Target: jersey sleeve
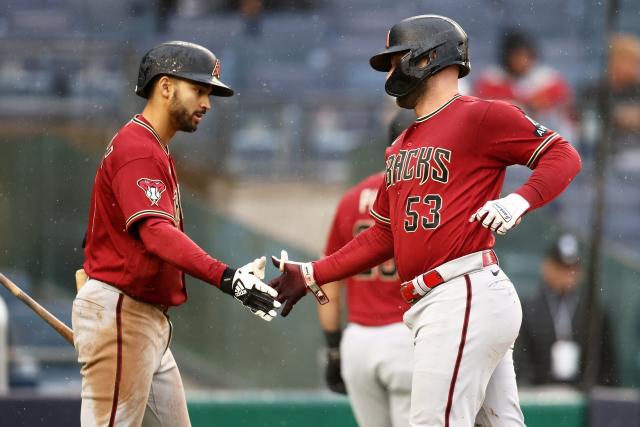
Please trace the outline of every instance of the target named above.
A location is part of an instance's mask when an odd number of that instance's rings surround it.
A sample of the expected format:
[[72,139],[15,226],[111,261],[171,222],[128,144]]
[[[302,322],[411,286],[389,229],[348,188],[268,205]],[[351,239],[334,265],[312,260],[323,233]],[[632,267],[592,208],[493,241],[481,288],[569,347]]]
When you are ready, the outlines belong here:
[[125,164],[117,170],[113,180],[112,188],[125,220],[125,225],[128,230],[139,219],[150,217],[160,217],[168,219],[175,224],[177,223],[174,213],[174,205],[172,183],[168,174],[168,167],[163,168],[161,164],[152,157],[133,160]]
[[[216,259],[211,257],[185,234],[174,226],[167,220],[163,218],[152,218],[140,223],[138,227],[139,234],[147,250],[177,268],[194,277],[219,287],[223,273],[228,266]],[[170,240],[171,246],[167,244]]]
[[327,283],[344,279],[374,267],[392,258],[394,252],[393,235],[388,225],[373,224],[375,225],[359,234],[336,252],[313,263],[316,282],[321,285]]
[[491,161],[494,166],[509,166],[515,164],[524,165],[531,169],[535,168],[536,163],[544,151],[561,138],[557,133],[540,124],[526,114],[519,108],[511,104],[500,101],[492,101],[481,120],[478,130],[479,150]]
[[391,222],[390,218],[389,201],[389,197],[385,181],[384,179],[381,183],[374,203],[370,210],[370,214],[376,222],[386,226],[389,226]]

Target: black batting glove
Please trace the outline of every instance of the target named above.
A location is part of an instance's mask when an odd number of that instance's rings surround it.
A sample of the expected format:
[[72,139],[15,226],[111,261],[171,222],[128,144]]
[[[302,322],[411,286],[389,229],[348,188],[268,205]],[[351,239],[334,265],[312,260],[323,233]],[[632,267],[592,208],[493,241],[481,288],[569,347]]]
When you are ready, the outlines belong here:
[[341,360],[340,351],[341,331],[329,332],[325,332],[325,336],[327,343],[327,363],[325,373],[325,379],[330,390],[336,393],[347,395],[347,392],[345,384],[341,374]]

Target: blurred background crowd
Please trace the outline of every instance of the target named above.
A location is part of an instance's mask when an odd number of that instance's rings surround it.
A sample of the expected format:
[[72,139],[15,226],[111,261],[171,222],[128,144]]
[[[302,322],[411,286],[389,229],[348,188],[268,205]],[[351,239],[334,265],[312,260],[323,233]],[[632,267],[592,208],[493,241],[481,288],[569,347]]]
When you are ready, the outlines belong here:
[[[81,243],[87,221],[89,193],[98,160],[114,132],[144,105],[133,93],[140,56],[155,44],[176,38],[208,46],[221,60],[222,77],[239,95],[227,100],[216,98],[198,133],[178,135],[171,147],[183,184],[185,220],[188,234],[217,258],[234,265],[287,247],[294,258],[315,258],[322,250],[336,203],[347,187],[382,167],[388,124],[398,108],[384,92],[384,75],[371,70],[367,59],[384,47],[386,32],[397,21],[416,14],[433,13],[452,17],[462,25],[470,37],[471,74],[461,81],[463,94],[510,101],[522,107],[531,117],[569,139],[583,156],[583,172],[562,198],[527,219],[513,235],[499,239],[497,250],[523,301],[525,320],[515,352],[522,385],[561,383],[580,386],[580,362],[550,360],[551,346],[560,341],[584,343],[582,290],[593,223],[595,160],[603,135],[598,88],[605,87],[610,97],[610,154],[605,166],[605,204],[597,303],[602,309],[600,385],[640,388],[640,289],[640,8],[635,0],[618,0],[615,27],[609,35],[605,28],[606,3],[590,0],[483,0],[461,1],[417,0],[387,1],[359,0],[3,0],[0,13],[0,270],[69,324],[74,272],[82,262]],[[171,313],[176,330],[173,346],[189,391],[249,389],[322,389],[322,338],[311,300],[289,318],[263,326],[202,283],[191,281],[189,302]],[[78,393],[80,380],[73,349],[11,296],[1,292],[9,311],[9,389]],[[514,188],[528,175],[526,168],[510,169],[505,187]]]

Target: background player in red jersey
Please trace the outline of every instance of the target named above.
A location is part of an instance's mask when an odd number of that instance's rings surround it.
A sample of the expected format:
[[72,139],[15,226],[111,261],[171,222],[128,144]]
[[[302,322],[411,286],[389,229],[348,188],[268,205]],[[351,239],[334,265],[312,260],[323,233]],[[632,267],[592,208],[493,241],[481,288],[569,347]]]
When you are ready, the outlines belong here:
[[[270,283],[279,290],[278,300],[286,303],[281,314],[285,317],[308,288],[344,278],[377,265],[393,256],[400,275],[402,296],[413,305],[403,317],[414,338],[414,356],[410,420],[412,426],[482,426],[521,426],[525,424],[519,405],[512,355],[512,348],[520,327],[522,312],[517,294],[510,280],[500,268],[492,248],[495,242],[492,230],[503,235],[519,223],[524,214],[543,205],[559,195],[569,184],[581,167],[579,155],[561,136],[534,121],[513,105],[499,101],[489,101],[458,95],[458,79],[470,73],[466,33],[454,20],[436,15],[422,15],[402,20],[387,33],[386,50],[372,57],[370,63],[374,69],[387,72],[385,89],[401,107],[414,110],[418,118],[387,151],[385,177],[371,211],[375,224],[330,256],[311,263],[273,261],[285,271]],[[499,198],[507,165],[525,164],[534,171],[526,183],[513,193]]]
[[172,329],[166,310],[187,301],[184,272],[210,283],[233,296],[263,320],[272,320],[279,303],[273,299],[278,293],[262,282],[265,259],[258,259],[236,270],[211,257],[184,234],[178,180],[168,145],[177,131],[194,132],[202,118],[211,107],[209,96],[231,96],[234,92],[220,81],[220,63],[213,53],[199,45],[183,42],[170,42],[158,45],[145,54],[141,62],[136,93],[148,100],[144,110],[121,128],[109,144],[94,181],[86,242],[84,268],[89,278],[74,300],[72,314],[75,345],[81,365],[82,385],[81,421],[83,426],[126,426],[155,425],[183,427],[190,425],[181,377],[169,347]]
[[569,83],[561,73],[550,66],[542,63],[543,50],[538,48],[536,43],[532,36],[521,29],[511,28],[503,32],[499,53],[499,63],[485,70],[475,81],[473,87],[473,95],[487,99],[503,100],[515,104],[560,133],[566,138],[574,135],[575,129],[572,107],[572,93]]
[[[336,282],[324,285],[323,289],[331,301],[328,305],[318,305],[318,314],[328,345],[326,378],[329,388],[337,393],[348,393],[352,408],[359,425],[370,427],[407,426],[410,403],[411,373],[413,346],[410,332],[402,323],[402,316],[409,307],[398,291],[400,283],[397,276],[395,262],[391,259],[382,264],[345,280],[349,323],[342,335],[341,328],[341,283]],[[336,211],[325,250],[325,255],[332,254],[361,232],[374,225],[374,221],[368,213],[376,198],[377,191],[384,179],[384,172],[379,172],[369,176],[350,189],[342,198]],[[393,142],[416,117],[407,110],[401,110],[390,123],[389,144]]]

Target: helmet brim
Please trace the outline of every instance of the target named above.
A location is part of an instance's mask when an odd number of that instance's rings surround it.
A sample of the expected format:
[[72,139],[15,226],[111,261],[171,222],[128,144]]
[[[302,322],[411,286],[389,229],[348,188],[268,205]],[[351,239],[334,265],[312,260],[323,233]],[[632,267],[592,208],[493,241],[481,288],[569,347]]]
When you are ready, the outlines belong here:
[[212,85],[213,87],[211,95],[221,97],[230,97],[234,95],[234,90],[216,78],[212,78],[213,82]]
[[207,75],[191,73],[178,73],[174,76],[183,78],[200,83],[206,84],[212,86],[212,90],[211,95],[221,97],[229,97],[234,95],[234,90],[229,87],[216,77],[211,75]]
[[[213,76],[204,76],[200,74],[194,74],[185,73],[178,75],[170,75],[173,77],[182,78],[188,80],[212,86],[211,94],[212,96],[223,97],[230,97],[234,95],[234,90],[225,84],[217,78]],[[144,87],[136,87],[135,92],[138,95],[144,98],[148,98],[147,88],[149,84]]]
[[402,52],[410,51],[412,49],[408,46],[399,45],[387,49],[371,57],[369,62],[372,68],[378,71],[383,72],[387,72],[391,70],[391,58],[394,54]]

